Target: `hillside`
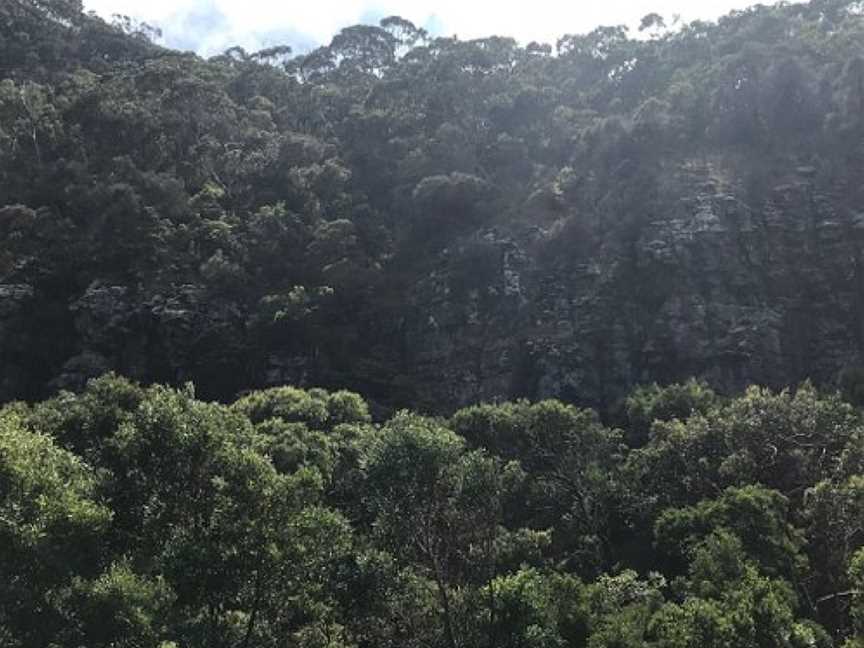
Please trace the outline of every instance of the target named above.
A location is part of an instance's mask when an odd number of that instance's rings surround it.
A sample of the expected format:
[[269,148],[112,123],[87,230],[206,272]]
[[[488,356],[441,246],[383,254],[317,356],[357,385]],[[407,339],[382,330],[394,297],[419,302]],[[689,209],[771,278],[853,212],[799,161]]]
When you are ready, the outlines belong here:
[[113,25],[83,12],[79,0],[0,0],[0,648],[864,648],[864,5],[841,0],[753,7],[713,22],[670,25],[649,13],[636,34],[615,26],[525,47],[504,36],[471,41],[434,37],[399,17],[344,29],[325,47],[297,56],[286,45],[254,53],[235,48],[208,60],[157,45],[153,27],[120,17]]
[[195,383],[202,397],[229,400],[246,389],[285,383],[361,390],[384,412],[403,405],[442,413],[481,399],[556,397],[609,411],[635,384],[700,377],[727,394],[754,383],[778,387],[809,379],[828,387],[864,363],[864,269],[862,263],[864,168],[864,24],[858,4],[834,0],[748,9],[718,21],[666,28],[658,16],[647,16],[638,35],[613,26],[561,38],[554,48],[497,37],[473,41],[433,38],[399,18],[345,29],[327,46],[298,57],[283,47],[250,54],[236,48],[209,60],[152,45],[147,27],[128,22],[113,26],[83,14],[74,0],[6,0],[0,14],[0,400],[41,398],[111,369],[145,382]]

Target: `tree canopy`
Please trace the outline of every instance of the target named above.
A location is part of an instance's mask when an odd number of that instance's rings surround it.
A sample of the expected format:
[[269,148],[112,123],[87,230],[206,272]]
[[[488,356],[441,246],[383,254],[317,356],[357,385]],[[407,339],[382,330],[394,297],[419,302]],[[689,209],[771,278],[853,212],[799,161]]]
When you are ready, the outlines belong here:
[[[861,480],[862,414],[834,396],[816,393],[810,385],[779,393],[757,390],[654,421],[648,442],[625,443],[641,419],[618,430],[605,427],[593,412],[553,401],[474,405],[445,420],[403,410],[384,422],[371,422],[365,401],[358,394],[286,387],[250,393],[227,405],[197,401],[193,388],[144,387],[110,374],[90,382],[81,393],[64,392],[40,403],[11,403],[0,410],[0,637],[7,646],[394,646],[725,646],[853,646],[860,642]],[[791,482],[767,464],[761,472],[724,473],[714,467],[740,463],[751,439],[728,434],[738,429],[759,430],[776,466],[801,466]],[[813,429],[829,430],[836,443],[822,445],[819,463],[803,462],[801,445]],[[675,402],[694,385],[651,389],[657,402]],[[700,450],[678,449],[670,461],[670,425],[679,444],[695,443]]]

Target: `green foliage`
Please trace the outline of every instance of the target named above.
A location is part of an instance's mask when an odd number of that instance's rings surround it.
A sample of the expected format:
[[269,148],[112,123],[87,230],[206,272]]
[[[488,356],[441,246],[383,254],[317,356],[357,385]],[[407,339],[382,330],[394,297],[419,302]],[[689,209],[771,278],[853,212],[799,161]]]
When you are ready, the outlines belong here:
[[357,395],[347,391],[328,393],[322,390],[305,391],[291,387],[279,387],[250,394],[240,399],[233,405],[234,409],[248,417],[255,425],[270,419],[278,418],[287,423],[303,423],[317,429],[330,429],[337,424],[370,422],[367,404]]
[[681,509],[669,509],[658,517],[655,526],[655,534],[658,545],[669,554],[684,557],[689,556],[697,544],[704,541],[706,537],[719,532],[730,533],[740,541],[748,559],[757,563],[766,574],[777,576],[794,577],[801,566],[799,552],[803,543],[801,535],[788,521],[788,500],[780,494],[755,485],[749,485],[742,488],[728,488],[717,499],[704,501],[694,506]]
[[68,584],[75,574],[90,574],[98,571],[101,559],[99,547],[101,537],[112,521],[112,511],[97,497],[98,476],[80,458],[56,446],[50,437],[42,432],[29,429],[23,416],[10,407],[0,411],[0,544],[3,548],[0,565],[0,622],[12,645],[42,645],[63,628],[62,614],[52,597],[52,592]]
[[634,436],[628,439],[631,447],[640,447],[647,443],[652,424],[656,421],[669,421],[675,419],[683,421],[696,414],[706,414],[717,402],[717,397],[707,384],[692,379],[684,384],[675,384],[660,388],[656,383],[650,386],[637,388],[625,401],[624,408],[629,430]]
[[609,557],[607,543],[611,532],[613,504],[620,495],[617,474],[621,459],[621,433],[603,427],[594,412],[550,401],[533,404],[522,401],[515,403],[475,406],[457,412],[452,419],[453,428],[472,443],[505,458],[518,461],[529,477],[524,509],[513,509],[513,518],[519,523],[541,528],[554,527],[556,544],[570,552],[573,567],[590,572],[599,568]]
[[633,647],[645,644],[648,622],[661,605],[663,598],[660,589],[664,584],[663,578],[653,573],[647,580],[641,580],[633,570],[626,570],[614,576],[605,573],[591,585],[587,594],[587,604],[590,615],[589,627],[590,633],[588,644],[591,648]]
[[152,645],[167,633],[165,619],[169,617],[171,608],[175,601],[175,596],[163,578],[148,579],[135,573],[127,562],[111,564],[108,570],[92,581],[76,577],[69,586],[53,595],[58,599],[59,606],[65,615],[66,630],[61,633],[63,640],[71,645],[77,642],[133,648],[145,642]]
[[[810,387],[776,394],[760,388],[710,406],[686,419],[656,420],[647,446],[633,450],[620,443],[631,430],[609,430],[593,412],[553,401],[477,405],[457,412],[449,422],[403,410],[382,424],[371,424],[365,401],[354,393],[284,387],[249,393],[229,406],[198,401],[191,385],[179,391],[160,386],[144,387],[108,374],[77,394],[66,392],[36,405],[12,404],[0,410],[0,530],[3,542],[0,618],[4,645],[231,646],[428,646],[501,645],[518,647],[748,645],[828,648],[837,636],[853,645],[860,633],[861,493],[859,415],[836,396],[821,396]],[[806,496],[786,495],[755,480],[702,496],[662,490],[676,480],[703,485],[709,466],[718,480],[724,460],[758,449],[752,436],[791,454]],[[677,393],[693,394],[693,385],[649,394],[640,389],[630,403],[676,402]],[[830,458],[815,462],[799,450],[801,439],[819,438]],[[684,451],[673,464],[657,463],[673,443]],[[632,480],[647,460],[655,472],[639,486]],[[786,479],[772,470],[737,477]]]
[[[861,165],[864,122],[864,17],[859,3],[838,0],[756,7],[685,25],[648,13],[634,38],[623,25],[563,36],[555,47],[495,36],[470,41],[434,37],[398,16],[344,29],[330,43],[296,57],[286,45],[251,53],[236,47],[208,60],[156,46],[152,27],[121,16],[110,26],[71,0],[12,0],[0,3],[0,372],[0,418],[0,645],[12,648],[252,648],[683,647],[821,648],[864,645],[864,431],[860,410]],[[810,375],[814,381],[781,391],[746,384],[790,385]]]
[[666,506],[677,506],[712,497],[729,485],[762,484],[800,502],[806,487],[821,476],[831,475],[850,440],[858,435],[859,414],[837,396],[822,396],[810,385],[805,384],[793,392],[786,390],[778,394],[766,389],[751,387],[744,396],[684,421],[677,420],[655,423],[651,443],[630,455],[630,467],[651,493],[662,494],[656,503]]
[[522,569],[510,575],[498,577],[489,583],[486,589],[478,592],[478,596],[487,597],[492,603],[488,618],[475,620],[478,629],[485,627],[487,634],[476,638],[476,645],[487,640],[490,645],[503,646],[510,648],[548,648],[578,644],[584,641],[587,621],[582,600],[582,584],[568,575],[543,573],[533,569]]

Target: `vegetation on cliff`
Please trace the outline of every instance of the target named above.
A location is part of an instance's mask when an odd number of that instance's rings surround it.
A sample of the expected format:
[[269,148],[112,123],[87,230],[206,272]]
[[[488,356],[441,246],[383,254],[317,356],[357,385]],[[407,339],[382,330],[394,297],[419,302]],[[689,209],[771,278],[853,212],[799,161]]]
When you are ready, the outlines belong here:
[[235,48],[208,60],[151,44],[152,28],[126,20],[112,26],[83,14],[75,0],[7,0],[0,9],[0,399],[45,397],[58,387],[77,388],[108,369],[145,381],[195,382],[201,396],[229,400],[245,389],[285,383],[361,390],[374,404],[450,411],[463,404],[497,398],[559,398],[608,410],[636,384],[702,378],[728,394],[757,382],[778,388],[809,379],[826,386],[863,363],[862,187],[864,115],[864,23],[858,3],[834,0],[755,7],[720,19],[666,28],[659,16],[648,16],[635,38],[618,26],[562,37],[554,47],[498,37],[472,41],[432,37],[399,18],[344,29],[329,45],[297,57],[286,46],[253,53]]

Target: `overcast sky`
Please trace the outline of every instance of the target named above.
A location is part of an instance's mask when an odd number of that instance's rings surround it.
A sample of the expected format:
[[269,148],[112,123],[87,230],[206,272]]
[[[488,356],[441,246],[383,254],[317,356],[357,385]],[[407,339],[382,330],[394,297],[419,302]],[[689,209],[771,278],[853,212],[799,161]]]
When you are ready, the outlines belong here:
[[685,20],[714,19],[731,10],[755,4],[754,0],[538,0],[482,2],[463,0],[274,0],[85,0],[85,7],[107,18],[118,12],[150,23],[163,29],[165,45],[211,55],[237,44],[251,50],[278,44],[290,44],[299,52],[326,42],[342,27],[359,23],[376,23],[382,17],[399,14],[436,35],[447,36],[456,35],[464,39],[495,35],[513,36],[524,43],[534,40],[553,43],[564,33],[584,33],[599,25],[621,24],[636,25],[642,16],[655,11],[670,20],[677,13]]

